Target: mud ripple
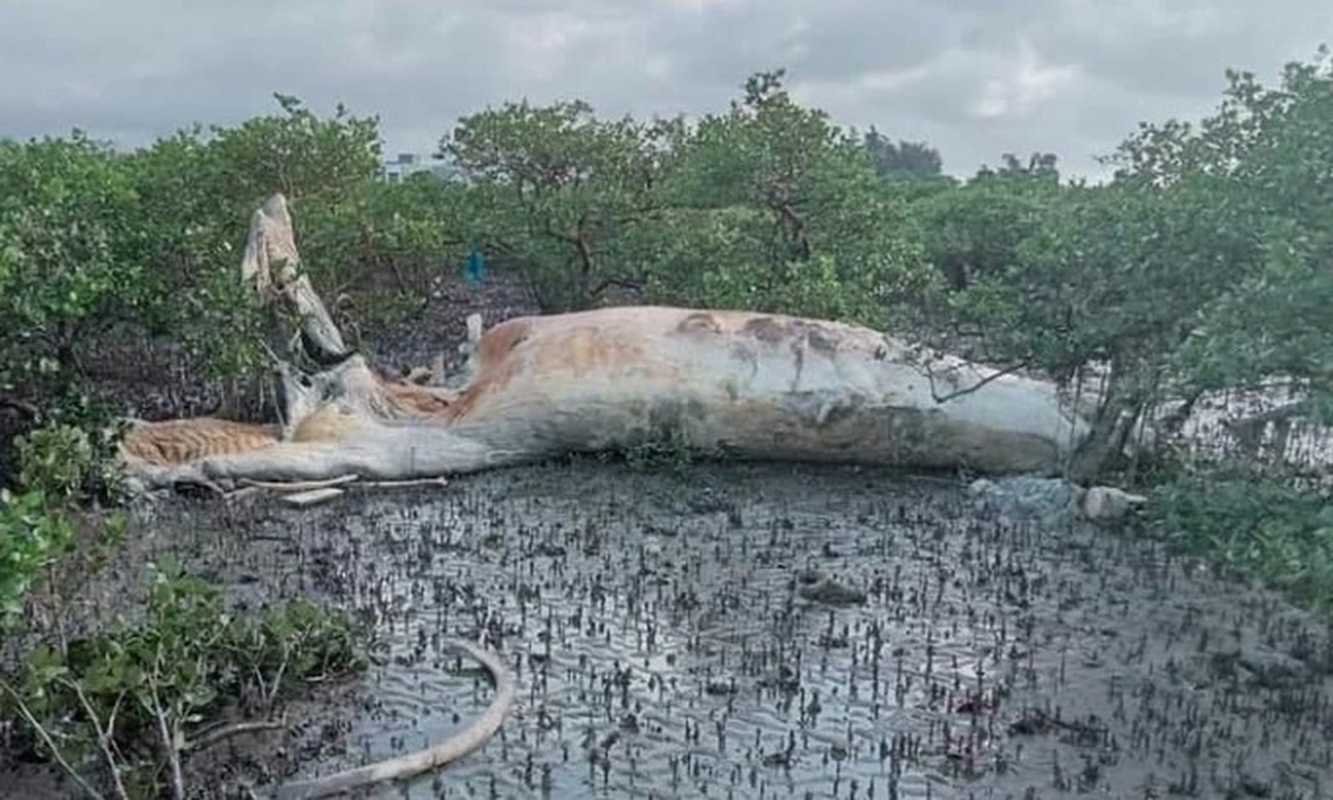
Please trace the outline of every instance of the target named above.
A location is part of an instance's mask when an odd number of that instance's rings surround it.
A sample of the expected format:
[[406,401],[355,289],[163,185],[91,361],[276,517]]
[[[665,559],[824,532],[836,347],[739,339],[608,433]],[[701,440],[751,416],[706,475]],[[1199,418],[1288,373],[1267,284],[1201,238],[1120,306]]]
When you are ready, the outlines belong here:
[[[1089,793],[1113,797],[1323,797],[1333,779],[1333,654],[1328,629],[1265,592],[1220,577],[1134,533],[985,516],[958,485],[851,468],[703,465],[681,480],[634,473],[618,465],[578,462],[459,478],[449,488],[351,494],[326,507],[294,512],[266,499],[232,511],[224,526],[192,511],[192,534],[236,554],[220,572],[245,571],[275,594],[310,593],[353,608],[377,625],[381,658],[361,691],[365,701],[333,755],[296,765],[299,778],[328,773],[443,739],[485,710],[491,691],[486,678],[440,646],[443,637],[467,637],[499,651],[519,679],[519,704],[497,738],[462,763],[390,792],[401,797],[1058,797]],[[170,527],[175,511],[167,507],[155,524]]]

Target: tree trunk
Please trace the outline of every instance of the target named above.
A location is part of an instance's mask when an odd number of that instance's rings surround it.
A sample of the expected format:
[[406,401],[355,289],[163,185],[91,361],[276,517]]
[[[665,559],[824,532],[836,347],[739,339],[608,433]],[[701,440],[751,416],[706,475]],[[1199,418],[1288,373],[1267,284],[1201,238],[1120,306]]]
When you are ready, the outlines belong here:
[[1111,471],[1124,466],[1129,439],[1142,420],[1147,404],[1138,392],[1126,390],[1124,385],[1132,363],[1122,346],[1117,346],[1112,353],[1106,391],[1093,419],[1091,431],[1076,449],[1067,474],[1070,480],[1077,483],[1090,483],[1104,477]]

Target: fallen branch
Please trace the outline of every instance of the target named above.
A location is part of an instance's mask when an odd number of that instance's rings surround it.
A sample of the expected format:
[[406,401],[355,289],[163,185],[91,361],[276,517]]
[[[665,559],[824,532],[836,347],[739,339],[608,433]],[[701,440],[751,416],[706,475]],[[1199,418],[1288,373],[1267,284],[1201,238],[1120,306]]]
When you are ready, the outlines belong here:
[[480,748],[499,730],[516,698],[517,688],[513,676],[498,656],[480,647],[461,640],[446,640],[445,645],[459,650],[479,663],[488,672],[495,687],[495,695],[484,714],[462,731],[440,743],[409,754],[327,776],[281,786],[266,796],[274,800],[290,800],[325,797],[384,782],[412,777],[431,769],[447,766]]
[[421,486],[428,486],[447,487],[450,483],[448,479],[444,477],[414,479],[364,481],[357,483],[357,487],[374,488],[399,488]]
[[1260,427],[1275,422],[1285,422],[1310,414],[1311,404],[1309,400],[1298,400],[1252,416],[1222,420],[1221,424],[1229,430],[1242,428],[1251,429]]
[[589,298],[597,298],[609,289],[614,288],[636,292],[642,292],[647,286],[646,281],[617,277],[606,277],[588,291]]
[[221,742],[236,736],[256,732],[278,729],[286,725],[285,715],[281,720],[262,720],[248,721],[224,725],[205,732],[187,741],[181,749],[182,753],[193,754],[210,748]]
[[237,482],[244,486],[255,488],[286,492],[299,492],[341,486],[358,481],[359,476],[349,474],[325,480],[307,481],[266,481],[246,478],[242,478]]
[[41,423],[43,416],[41,410],[34,404],[28,401],[10,397],[0,397],[0,408],[8,408],[20,412],[30,421],[37,424]]
[[175,482],[177,489],[190,487],[210,493],[215,496],[225,498],[234,493],[225,489],[216,482],[202,477],[196,477],[192,476]]
[[1204,396],[1204,390],[1196,389],[1181,402],[1179,406],[1161,418],[1158,424],[1161,430],[1171,435],[1177,434],[1188,420],[1198,402]]

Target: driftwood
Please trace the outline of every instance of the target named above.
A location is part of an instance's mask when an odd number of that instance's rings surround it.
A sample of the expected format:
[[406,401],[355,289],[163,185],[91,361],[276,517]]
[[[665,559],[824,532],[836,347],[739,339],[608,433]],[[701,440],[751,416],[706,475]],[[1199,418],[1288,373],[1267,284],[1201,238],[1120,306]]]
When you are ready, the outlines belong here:
[[514,677],[497,655],[463,640],[447,640],[446,645],[461,652],[485,668],[495,688],[495,694],[486,711],[463,730],[448,739],[414,752],[323,777],[285,784],[266,795],[273,800],[295,800],[299,798],[319,798],[342,794],[383,782],[406,779],[455,762],[482,747],[500,728],[516,698],[517,689]]
[[433,478],[540,460],[553,455],[628,447],[665,431],[698,452],[726,458],[855,463],[996,473],[1060,474],[1089,432],[1089,424],[1063,401],[1053,384],[930,352],[865,327],[765,313],[664,307],[626,307],[506,320],[484,332],[479,318],[469,318],[469,356],[463,373],[442,385],[382,377],[346,345],[303,273],[285,198],[276,194],[253,217],[240,274],[264,303],[278,302],[300,329],[278,340],[279,425],[259,427],[210,418],[134,424],[120,447],[127,475],[142,490],[190,482],[227,490],[243,482],[329,482],[352,476],[372,482]]

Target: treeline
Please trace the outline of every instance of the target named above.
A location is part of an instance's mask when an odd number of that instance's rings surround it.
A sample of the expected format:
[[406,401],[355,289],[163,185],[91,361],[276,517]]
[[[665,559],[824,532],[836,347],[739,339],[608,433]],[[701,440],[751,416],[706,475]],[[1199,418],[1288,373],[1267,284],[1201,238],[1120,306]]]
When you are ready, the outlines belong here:
[[[281,112],[228,128],[195,128],[126,155],[79,136],[0,145],[0,388],[11,406],[86,411],[88,356],[113,334],[179,342],[222,382],[264,366],[250,331],[259,323],[237,284],[236,269],[249,213],[276,189],[293,202],[305,259],[317,290],[372,315],[421,308],[433,279],[476,250],[530,281],[544,309],[558,311],[626,301],[750,308],[850,320],[943,344],[1004,367],[1037,371],[1068,382],[1096,365],[1106,374],[1095,434],[1075,471],[1152,482],[1161,498],[1259,481],[1250,465],[1227,464],[1228,477],[1116,462],[1131,421],[1209,393],[1290,381],[1318,420],[1330,405],[1333,278],[1333,75],[1323,50],[1313,61],[1287,65],[1277,86],[1263,86],[1251,73],[1229,72],[1220,107],[1204,121],[1144,123],[1108,156],[1115,178],[1101,185],[1062,180],[1054,154],[1003,155],[1000,164],[961,181],[941,175],[939,154],[926,145],[849,131],[788,96],[781,72],[754,74],[728,109],[696,119],[605,119],[585,103],[510,104],[468,116],[440,140],[439,153],[459,169],[458,181],[421,173],[393,183],[382,179],[378,120],[344,110],[322,119],[293,98],[279,97]],[[1226,553],[1291,578],[1294,551],[1304,560],[1297,584],[1333,586],[1333,550],[1317,521],[1283,525],[1283,552],[1272,546],[1263,507],[1232,512]],[[1205,538],[1217,536],[1198,514],[1170,525]],[[1258,503],[1256,492],[1237,492],[1233,503]]]

